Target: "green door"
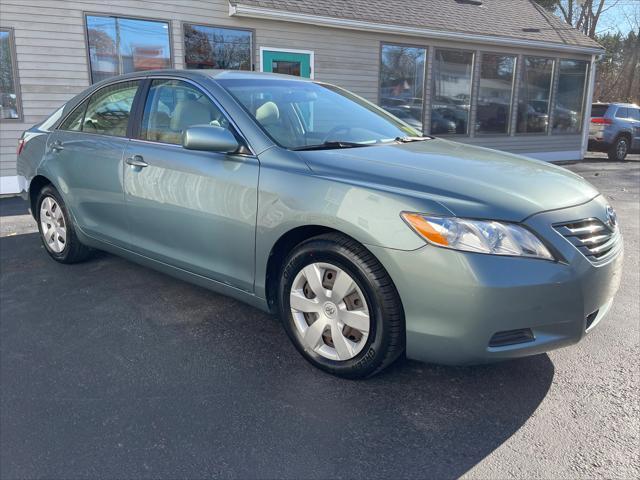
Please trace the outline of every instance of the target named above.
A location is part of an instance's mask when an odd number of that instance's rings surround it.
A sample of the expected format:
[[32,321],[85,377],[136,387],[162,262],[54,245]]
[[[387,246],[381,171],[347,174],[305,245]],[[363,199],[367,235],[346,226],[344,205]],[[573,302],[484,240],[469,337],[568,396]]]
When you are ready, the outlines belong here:
[[264,72],[268,72],[299,76],[307,78],[311,78],[312,69],[311,62],[311,53],[304,53],[264,49],[261,53],[262,55],[262,64]]

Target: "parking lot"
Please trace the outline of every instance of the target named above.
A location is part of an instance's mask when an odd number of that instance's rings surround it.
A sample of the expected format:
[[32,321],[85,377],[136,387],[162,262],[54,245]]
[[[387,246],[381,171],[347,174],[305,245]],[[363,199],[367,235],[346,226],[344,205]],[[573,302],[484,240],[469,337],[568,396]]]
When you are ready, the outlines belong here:
[[447,478],[463,476],[471,478],[557,478],[594,477],[639,478],[640,472],[640,308],[639,304],[640,156],[636,155],[619,164],[594,156],[582,162],[564,165],[588,179],[606,195],[617,211],[625,240],[625,269],[621,287],[609,316],[580,344],[545,355],[479,367],[454,368],[404,361],[366,382],[339,380],[312,368],[294,349],[277,320],[255,309],[108,254],[100,254],[86,263],[66,267],[50,260],[39,241],[35,225],[21,199],[0,199],[0,478],[122,478]]

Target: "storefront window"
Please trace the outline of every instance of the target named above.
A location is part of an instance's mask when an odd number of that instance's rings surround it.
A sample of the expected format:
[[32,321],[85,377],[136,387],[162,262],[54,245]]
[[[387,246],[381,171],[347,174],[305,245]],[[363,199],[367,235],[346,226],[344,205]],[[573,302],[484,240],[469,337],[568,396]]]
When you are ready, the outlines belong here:
[[393,45],[383,45],[381,55],[380,104],[387,111],[419,131],[423,131],[423,97],[425,77],[426,49],[422,48]]
[[522,76],[520,81],[517,120],[517,133],[547,133],[549,122],[549,107],[553,73],[554,60],[550,58],[536,57],[524,57]]
[[117,75],[131,72],[167,68],[171,68],[171,54],[169,36],[169,26],[168,22],[101,16],[86,16],[91,75],[92,83]]
[[431,134],[445,134],[449,133],[462,134],[468,134],[468,127],[471,96],[471,91],[473,60],[473,52],[449,50],[436,50],[433,72],[433,90],[432,113]]
[[17,88],[16,71],[16,67],[14,63],[14,44],[12,31],[7,29],[2,29],[0,32],[0,119],[20,119],[20,108]]
[[588,73],[589,62],[576,60],[559,60],[558,82],[553,119],[553,133],[580,133],[583,119],[584,97]]
[[476,119],[476,131],[481,134],[507,134],[509,130],[509,125],[513,88],[513,80],[516,57],[508,55],[483,54],[482,59]]
[[184,31],[185,63],[187,69],[219,69],[242,70],[251,70],[252,62],[252,35],[251,31],[221,28],[188,24],[184,24]]

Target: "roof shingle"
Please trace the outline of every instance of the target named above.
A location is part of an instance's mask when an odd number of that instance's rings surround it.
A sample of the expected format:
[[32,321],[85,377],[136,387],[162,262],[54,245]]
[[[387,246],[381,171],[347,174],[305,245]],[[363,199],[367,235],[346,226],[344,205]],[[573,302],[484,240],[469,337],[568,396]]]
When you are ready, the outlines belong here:
[[404,0],[400,1],[376,0],[231,0],[232,4],[266,8],[276,10],[382,24],[424,28],[433,30],[555,43],[590,48],[600,48],[599,44],[543,9],[532,0],[483,0],[482,5],[474,5],[463,0]]

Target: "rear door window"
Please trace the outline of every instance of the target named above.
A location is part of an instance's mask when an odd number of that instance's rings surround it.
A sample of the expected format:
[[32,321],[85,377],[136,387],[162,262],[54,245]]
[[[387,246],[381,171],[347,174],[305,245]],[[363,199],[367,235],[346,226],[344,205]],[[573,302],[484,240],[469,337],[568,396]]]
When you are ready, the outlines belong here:
[[591,117],[604,117],[609,107],[609,105],[592,105]]
[[146,101],[139,138],[145,140],[178,145],[182,143],[182,133],[189,127],[195,125],[211,125],[226,128],[230,128],[229,122],[220,109],[200,90],[194,86],[184,81],[169,79],[156,79],[152,82]]
[[629,118],[629,109],[624,107],[619,107],[616,112],[616,113],[615,117],[624,119]]
[[82,131],[82,126],[87,105],[88,105],[89,99],[87,99],[74,109],[70,115],[62,122],[58,128],[61,130],[70,131]]
[[85,114],[82,129],[83,132],[114,136],[119,137],[125,137],[127,133],[128,124],[132,106],[140,81],[136,80],[134,81],[128,81],[110,85],[99,90],[92,95]]
[[640,109],[634,108],[630,108],[629,111],[629,115],[631,119],[638,121],[640,121]]

